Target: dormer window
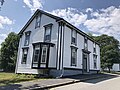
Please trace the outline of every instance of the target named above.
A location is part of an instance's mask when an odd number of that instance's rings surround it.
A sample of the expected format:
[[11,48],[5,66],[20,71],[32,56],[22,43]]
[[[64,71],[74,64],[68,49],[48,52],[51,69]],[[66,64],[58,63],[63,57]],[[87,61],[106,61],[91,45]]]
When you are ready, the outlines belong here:
[[75,45],[77,44],[77,32],[74,30],[72,30],[72,32],[71,43]]
[[87,50],[88,48],[88,44],[87,46],[88,42],[86,36],[84,39],[84,49]]
[[30,35],[31,31],[27,31],[29,32],[25,32],[25,41],[24,45],[27,46],[29,45],[30,37]]
[[45,28],[44,41],[45,42],[50,42],[51,40],[51,35],[52,25],[54,24],[49,24],[44,26]]
[[41,17],[41,15],[39,13],[36,17],[36,23],[35,28],[36,28],[40,27]]

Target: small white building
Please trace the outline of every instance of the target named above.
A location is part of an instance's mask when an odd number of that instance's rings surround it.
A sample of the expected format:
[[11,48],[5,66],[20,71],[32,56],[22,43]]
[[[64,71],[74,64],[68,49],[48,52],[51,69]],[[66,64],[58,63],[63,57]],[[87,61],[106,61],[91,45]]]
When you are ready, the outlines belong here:
[[96,73],[101,70],[100,69],[100,51],[99,44],[91,38],[86,34],[68,22],[61,18],[48,13],[40,10],[37,10],[34,14],[29,20],[19,33],[20,37],[18,52],[18,54],[16,66],[16,73],[36,74],[48,74],[56,77],[59,76],[63,76],[70,75]]
[[114,63],[112,69],[112,71],[120,71],[120,63]]

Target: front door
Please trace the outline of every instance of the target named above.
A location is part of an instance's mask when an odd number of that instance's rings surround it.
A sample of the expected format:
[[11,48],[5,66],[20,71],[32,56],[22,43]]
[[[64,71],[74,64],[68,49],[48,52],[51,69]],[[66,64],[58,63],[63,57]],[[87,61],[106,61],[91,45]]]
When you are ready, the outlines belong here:
[[88,62],[88,55],[90,54],[84,53],[83,54],[83,73],[85,73],[89,71]]

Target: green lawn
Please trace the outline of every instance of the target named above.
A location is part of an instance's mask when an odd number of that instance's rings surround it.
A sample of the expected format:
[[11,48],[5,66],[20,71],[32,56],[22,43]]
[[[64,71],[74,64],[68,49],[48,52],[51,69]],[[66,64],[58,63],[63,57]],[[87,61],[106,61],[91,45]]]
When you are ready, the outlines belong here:
[[11,84],[25,81],[35,80],[36,78],[35,79],[33,75],[25,75],[23,74],[19,75],[14,73],[10,73],[0,72],[0,86]]

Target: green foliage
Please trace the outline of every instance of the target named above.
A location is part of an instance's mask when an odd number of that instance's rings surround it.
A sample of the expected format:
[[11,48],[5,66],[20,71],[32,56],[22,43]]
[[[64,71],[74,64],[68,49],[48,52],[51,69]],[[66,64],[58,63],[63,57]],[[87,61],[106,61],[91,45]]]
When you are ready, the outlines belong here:
[[101,50],[100,54],[101,58],[100,56],[101,61],[101,65],[102,69],[108,68],[110,70],[112,67],[114,62],[120,61],[119,59],[120,57],[119,45],[119,41],[112,36],[110,36],[103,34],[103,35],[95,37],[93,38],[100,44],[100,48]]
[[1,72],[0,75],[0,86],[11,84],[25,81],[35,80],[37,78],[34,78],[34,75],[30,75],[20,74],[9,73]]
[[0,68],[4,69],[4,71],[14,71],[16,63],[17,56],[17,52],[19,43],[19,36],[15,33],[13,32],[12,31],[1,45],[0,56]]

